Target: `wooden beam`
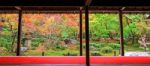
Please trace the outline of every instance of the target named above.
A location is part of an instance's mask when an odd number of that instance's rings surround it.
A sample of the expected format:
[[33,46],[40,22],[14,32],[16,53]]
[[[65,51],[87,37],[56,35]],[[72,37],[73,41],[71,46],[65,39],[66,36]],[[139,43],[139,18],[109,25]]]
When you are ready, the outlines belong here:
[[82,43],[82,7],[80,7],[80,12],[79,16],[80,14],[79,20],[80,18],[80,28],[79,26],[80,33],[79,31],[80,37],[80,56],[84,55],[83,54]]
[[21,10],[21,7],[17,6],[14,7],[18,10]]
[[[10,7],[6,6],[0,6],[0,11],[9,11],[16,10],[20,10],[20,9],[24,11],[60,11],[58,12],[63,11],[79,11],[79,8],[83,6],[20,6],[22,7],[18,6],[8,6]],[[89,11],[117,11],[118,13],[118,11],[121,7],[120,6],[116,7],[118,6],[89,6]],[[131,6],[127,6],[122,8],[123,12],[126,11],[128,11],[133,12],[131,11],[136,12],[150,12],[150,7],[145,6],[141,7],[143,6],[138,7],[140,6],[135,7],[137,6],[133,7]],[[87,1],[89,0],[85,0]]]
[[120,47],[121,56],[124,56],[124,42],[123,29],[123,22],[122,18],[123,20],[122,11],[120,8],[119,12],[119,16],[120,26],[120,41],[121,49]]
[[16,55],[19,56],[20,56],[20,52],[21,42],[21,38],[22,26],[22,10],[19,10],[19,13],[18,16],[19,14],[18,21],[19,24],[18,25],[18,30],[17,43],[17,51]]
[[122,11],[127,7],[122,7],[121,9]]
[[88,11],[89,6],[85,6],[85,27],[86,39],[86,66],[90,66],[90,55],[89,42],[89,9]]
[[85,5],[88,6],[91,4],[92,0],[85,0]]

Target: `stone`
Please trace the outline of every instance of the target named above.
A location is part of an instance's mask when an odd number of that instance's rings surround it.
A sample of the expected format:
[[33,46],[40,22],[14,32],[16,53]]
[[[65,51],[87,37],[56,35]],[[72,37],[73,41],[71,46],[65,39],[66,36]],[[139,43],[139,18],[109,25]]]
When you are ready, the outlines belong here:
[[21,46],[20,51],[23,52],[27,51],[27,47],[22,47]]
[[126,51],[125,56],[150,56],[148,52],[139,52],[135,51],[137,52],[127,52]]

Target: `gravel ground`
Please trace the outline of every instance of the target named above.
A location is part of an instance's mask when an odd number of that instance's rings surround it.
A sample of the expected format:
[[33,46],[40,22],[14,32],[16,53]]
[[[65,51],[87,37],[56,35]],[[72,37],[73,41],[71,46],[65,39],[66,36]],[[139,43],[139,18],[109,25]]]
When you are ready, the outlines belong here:
[[150,56],[150,54],[147,52],[127,52],[126,51],[125,56]]

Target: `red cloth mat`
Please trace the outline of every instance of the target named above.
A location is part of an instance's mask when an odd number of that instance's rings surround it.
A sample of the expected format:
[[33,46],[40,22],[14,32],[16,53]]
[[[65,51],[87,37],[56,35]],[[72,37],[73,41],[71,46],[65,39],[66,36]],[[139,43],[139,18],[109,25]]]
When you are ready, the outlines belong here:
[[[85,64],[85,56],[1,56],[0,59],[0,64]],[[106,56],[91,56],[90,60],[91,64],[150,64],[150,57],[146,56],[145,57],[143,56],[134,57],[132,56],[133,57],[125,56],[110,56],[112,57]]]

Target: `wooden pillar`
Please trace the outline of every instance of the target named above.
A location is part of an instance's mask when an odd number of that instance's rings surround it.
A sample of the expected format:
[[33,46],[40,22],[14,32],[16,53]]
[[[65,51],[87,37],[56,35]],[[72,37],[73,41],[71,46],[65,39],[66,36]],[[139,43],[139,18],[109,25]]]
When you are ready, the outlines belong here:
[[86,39],[86,66],[90,66],[90,55],[89,52],[90,54],[89,45],[89,14],[88,7],[90,6],[85,6],[85,27]]
[[80,7],[80,18],[79,16],[80,20],[80,29],[79,27],[80,31],[79,29],[80,33],[80,56],[84,55],[83,54],[82,45],[82,7]]
[[18,30],[17,43],[17,51],[16,55],[19,56],[20,55],[20,51],[21,39],[21,35],[22,29],[21,31],[22,27],[22,21],[21,23],[22,17],[22,10],[19,10],[18,19],[18,24],[19,22],[18,26]]
[[121,46],[120,53],[121,51],[121,56],[124,56],[124,42],[123,29],[123,22],[122,18],[123,20],[122,15],[122,10],[119,10],[119,15],[120,27],[120,42]]

